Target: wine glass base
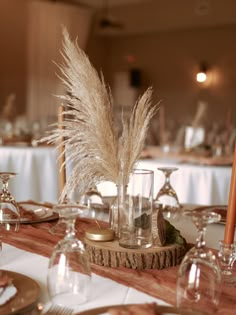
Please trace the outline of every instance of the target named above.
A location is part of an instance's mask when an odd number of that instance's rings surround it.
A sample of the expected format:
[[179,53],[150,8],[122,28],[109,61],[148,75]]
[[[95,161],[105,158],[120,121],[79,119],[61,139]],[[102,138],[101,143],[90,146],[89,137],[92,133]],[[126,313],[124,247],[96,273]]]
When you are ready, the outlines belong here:
[[51,300],[52,304],[56,304],[61,306],[71,308],[69,309],[74,309],[80,305],[86,303],[88,300],[88,298],[79,293],[72,294],[71,292],[65,292],[64,294],[60,294],[51,298]]
[[58,221],[58,223],[49,229],[49,232],[53,235],[55,235],[64,236],[66,232],[66,224],[67,223],[63,222]]

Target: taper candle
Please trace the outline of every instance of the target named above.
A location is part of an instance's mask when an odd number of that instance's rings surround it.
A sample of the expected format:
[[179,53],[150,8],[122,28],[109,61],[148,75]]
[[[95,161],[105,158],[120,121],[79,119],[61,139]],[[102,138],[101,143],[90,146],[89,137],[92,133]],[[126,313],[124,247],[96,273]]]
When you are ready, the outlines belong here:
[[236,146],[235,144],[233,163],[232,167],[231,180],[229,197],[228,204],[227,212],[225,229],[224,238],[224,243],[227,244],[232,244],[234,241],[234,237],[236,218]]

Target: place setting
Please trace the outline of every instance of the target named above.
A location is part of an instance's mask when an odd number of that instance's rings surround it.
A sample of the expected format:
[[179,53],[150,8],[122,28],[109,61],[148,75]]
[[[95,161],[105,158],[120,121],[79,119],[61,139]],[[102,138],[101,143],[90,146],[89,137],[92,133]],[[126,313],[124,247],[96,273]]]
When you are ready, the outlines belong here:
[[2,190],[0,194],[1,198],[1,211],[2,215],[1,222],[6,224],[15,223],[19,224],[26,223],[37,223],[41,222],[54,220],[58,219],[58,215],[52,209],[53,204],[47,203],[40,203],[33,201],[27,201],[17,202],[10,192],[8,188],[9,180],[13,178],[19,174],[12,172],[0,172],[0,178],[2,182]]

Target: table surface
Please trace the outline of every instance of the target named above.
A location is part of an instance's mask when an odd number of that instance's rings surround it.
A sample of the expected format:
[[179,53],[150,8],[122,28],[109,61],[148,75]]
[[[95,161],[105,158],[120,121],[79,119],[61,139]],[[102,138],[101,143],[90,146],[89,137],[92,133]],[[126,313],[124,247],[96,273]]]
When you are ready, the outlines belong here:
[[[92,264],[92,282],[91,297],[88,302],[77,307],[75,311],[80,311],[106,305],[139,303],[156,302],[161,305],[175,305],[175,289],[176,277],[178,266],[173,267],[161,270],[151,270],[143,271],[131,270],[127,272],[127,268],[110,268]],[[34,224],[23,224],[19,233],[10,232],[6,235],[2,234],[3,244],[3,249],[0,258],[1,268],[7,270],[14,271],[28,276],[35,280],[39,283],[41,290],[40,302],[47,304],[50,303],[47,291],[46,281],[48,264],[48,258],[51,254],[53,247],[61,237],[49,234],[48,229],[57,222],[43,222]],[[224,287],[222,298],[224,311],[229,302],[229,313],[219,312],[219,314],[230,314],[235,299],[236,287]],[[84,218],[79,224],[81,229],[77,231],[80,239],[86,229],[94,220]],[[187,226],[189,235],[194,239],[193,227],[187,221],[180,221],[179,226],[182,235],[183,228]],[[223,225],[213,224],[211,225],[214,236],[218,241],[219,230],[224,231]],[[188,237],[187,242],[191,242]]]
[[[56,202],[59,196],[59,192],[58,175],[59,173],[57,161],[58,155],[56,147],[0,147],[0,171],[12,171],[19,174],[10,181],[9,188],[11,192],[17,201],[28,200]],[[197,165],[186,163],[180,163],[172,160],[164,159],[143,159],[138,162],[137,167],[140,168],[150,169],[154,171],[154,198],[164,181],[164,176],[157,168],[163,166],[173,166],[178,168],[178,171],[174,172],[171,177],[171,182],[178,195],[180,203],[191,203],[205,205],[226,205],[228,201],[231,173],[231,166],[211,166]],[[106,182],[99,185],[98,188],[104,196],[116,194],[116,185]],[[69,166],[66,174],[70,173]]]

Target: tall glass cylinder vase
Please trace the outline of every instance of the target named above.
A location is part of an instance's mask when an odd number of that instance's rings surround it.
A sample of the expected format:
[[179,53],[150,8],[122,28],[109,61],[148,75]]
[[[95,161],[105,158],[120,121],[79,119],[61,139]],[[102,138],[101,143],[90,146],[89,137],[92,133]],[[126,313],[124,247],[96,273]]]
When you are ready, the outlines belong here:
[[143,248],[147,248],[152,246],[152,223],[153,201],[153,189],[154,173],[150,170],[134,169],[129,175],[127,179],[121,176],[121,180],[118,186],[118,231],[119,245],[123,247],[136,249]]

